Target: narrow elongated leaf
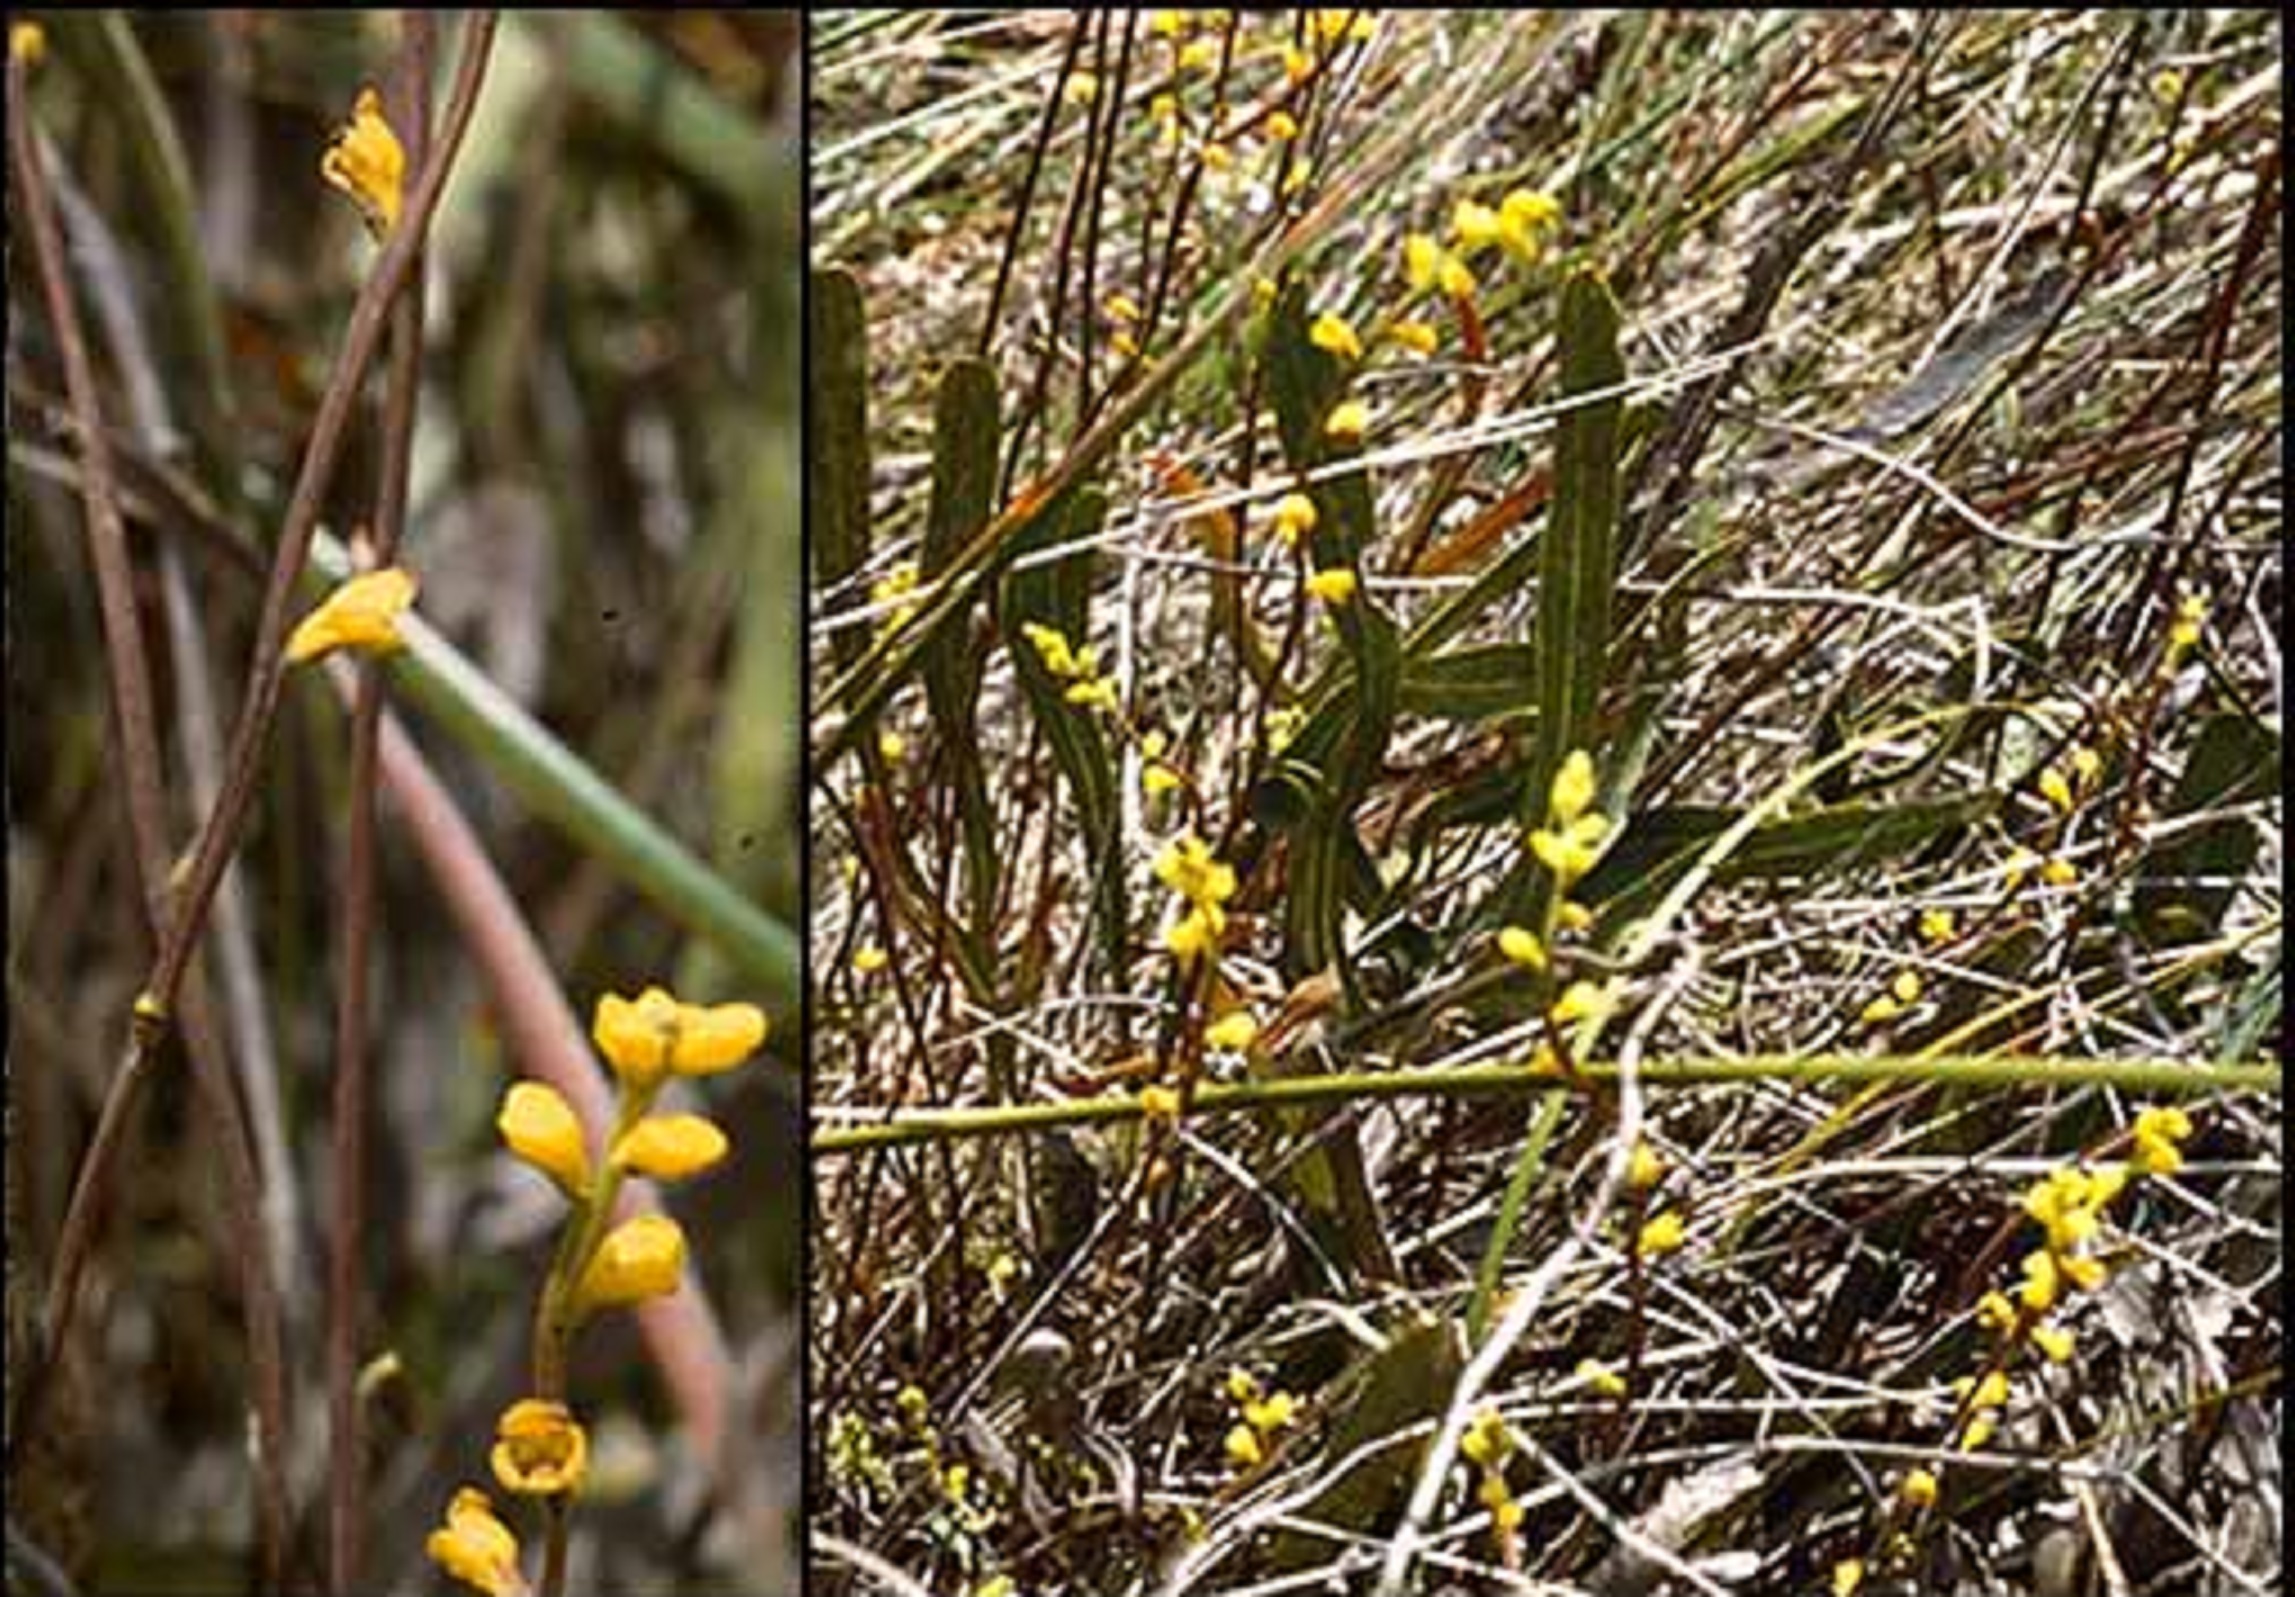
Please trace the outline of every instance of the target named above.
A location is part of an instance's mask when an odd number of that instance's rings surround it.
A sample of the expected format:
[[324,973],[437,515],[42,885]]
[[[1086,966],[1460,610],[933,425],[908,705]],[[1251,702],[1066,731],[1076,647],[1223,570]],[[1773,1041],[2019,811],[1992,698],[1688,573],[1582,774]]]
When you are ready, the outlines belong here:
[[[950,773],[966,864],[968,939],[984,965],[994,937],[990,922],[997,893],[998,867],[992,816],[978,750],[975,706],[983,662],[971,636],[971,603],[955,604],[945,628],[919,656],[940,752]],[[929,583],[943,575],[991,514],[998,466],[999,394],[993,366],[968,356],[951,364],[936,393],[932,499],[920,559],[921,575]]]
[[[808,374],[813,393],[806,423],[807,492],[815,587],[832,591],[862,568],[866,558],[870,472],[865,311],[858,277],[844,267],[813,271],[808,299]],[[868,640],[861,631],[848,629],[833,638],[832,653],[842,669],[858,658]]]

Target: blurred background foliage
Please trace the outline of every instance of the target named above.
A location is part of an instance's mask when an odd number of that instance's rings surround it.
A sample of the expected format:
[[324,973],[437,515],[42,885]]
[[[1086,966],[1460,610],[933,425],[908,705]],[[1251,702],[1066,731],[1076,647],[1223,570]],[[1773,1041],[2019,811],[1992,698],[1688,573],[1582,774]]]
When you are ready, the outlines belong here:
[[[629,801],[785,926],[798,923],[798,196],[795,17],[775,11],[510,15],[433,232],[406,558],[422,579],[421,613]],[[319,179],[319,158],[362,84],[383,82],[400,37],[394,13],[53,14],[30,105],[62,203],[107,424],[116,431],[163,724],[173,840],[186,847],[201,816],[188,740],[202,698],[228,727],[243,683],[259,593],[214,527],[232,523],[266,555],[373,248],[352,209]],[[50,1247],[150,953],[132,886],[107,725],[105,670],[56,346],[13,204],[8,289],[9,1306],[11,1383]],[[378,1589],[418,1581],[422,1530],[470,1471],[520,1370],[556,1201],[499,1153],[491,1117],[509,1073],[483,986],[385,806],[374,993],[366,1352],[398,1356],[370,1409],[369,1575]],[[145,1101],[58,1403],[37,1491],[11,1498],[11,1548],[20,1528],[93,1589],[218,1589],[245,1581],[249,1479],[234,1249],[178,1059]],[[755,1446],[754,1500],[707,1503],[631,1324],[600,1324],[578,1347],[575,1386],[597,1403],[598,1487],[574,1573],[686,1589],[751,1588],[795,1530],[794,1302],[800,1287],[796,1017],[776,1003],[773,1059],[711,1089],[736,1151],[726,1169],[674,1198],[737,1368],[731,1431]],[[292,680],[238,877],[261,979],[254,1034],[235,1026],[288,1155],[269,1183],[294,1206],[286,1269],[298,1568],[317,1568],[327,1433],[320,1370],[327,1127],[348,719],[315,672]],[[509,794],[486,762],[399,709],[483,841],[586,1024],[598,994],[660,982],[699,1002],[758,997],[726,963]],[[121,63],[133,64],[185,156],[192,215],[154,205],[123,105]],[[323,526],[345,538],[368,514],[375,476],[380,379],[370,382]],[[95,303],[110,293],[139,331],[161,391],[140,415]],[[192,601],[189,634],[165,628],[157,550],[180,548]],[[181,246],[189,239],[212,300],[187,303]],[[451,25],[438,45],[439,93],[461,45]]]

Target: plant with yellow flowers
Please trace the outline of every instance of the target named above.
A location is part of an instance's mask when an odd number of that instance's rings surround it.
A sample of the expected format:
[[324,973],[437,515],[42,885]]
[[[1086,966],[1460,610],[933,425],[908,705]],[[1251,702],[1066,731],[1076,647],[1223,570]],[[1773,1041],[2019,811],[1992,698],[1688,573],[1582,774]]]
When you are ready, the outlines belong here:
[[[681,1003],[657,986],[632,999],[607,994],[598,1004],[591,1034],[617,1080],[616,1103],[600,1159],[573,1107],[557,1089],[538,1081],[517,1081],[505,1093],[496,1124],[510,1152],[551,1180],[570,1208],[538,1302],[532,1342],[532,1392],[502,1412],[490,1461],[497,1482],[507,1492],[538,1500],[545,1517],[547,1541],[540,1593],[552,1597],[563,1588],[568,1506],[582,1485],[588,1457],[587,1434],[567,1402],[567,1366],[573,1337],[596,1312],[635,1305],[678,1290],[688,1246],[678,1222],[658,1212],[615,1218],[624,1182],[632,1174],[670,1183],[702,1174],[725,1158],[729,1142],[717,1125],[699,1114],[658,1112],[659,1101],[673,1080],[714,1076],[746,1062],[764,1042],[767,1021],[759,1008],[743,1003],[704,1007]],[[517,1541],[481,1490],[463,1487],[426,1545],[432,1558],[449,1573],[493,1597],[513,1597],[530,1589],[519,1566]]]

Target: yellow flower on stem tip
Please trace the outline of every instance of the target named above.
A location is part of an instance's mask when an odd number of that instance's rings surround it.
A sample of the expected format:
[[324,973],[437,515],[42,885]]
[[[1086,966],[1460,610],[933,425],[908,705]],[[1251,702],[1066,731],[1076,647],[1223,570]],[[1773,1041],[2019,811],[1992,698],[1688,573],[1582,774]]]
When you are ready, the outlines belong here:
[[1550,817],[1557,827],[1569,829],[1585,814],[1596,795],[1596,776],[1590,755],[1582,749],[1573,749],[1567,754],[1553,777],[1550,789]]
[[1453,231],[1458,240],[1460,254],[1469,256],[1497,242],[1500,236],[1500,214],[1490,207],[1472,199],[1462,198],[1455,204],[1452,221]]
[[1367,430],[1371,419],[1368,406],[1360,400],[1346,400],[1333,407],[1326,420],[1324,430],[1326,436],[1340,443],[1352,443],[1358,441]]
[[1233,868],[1215,859],[1207,842],[1191,833],[1183,833],[1159,854],[1153,865],[1154,874],[1167,888],[1194,904],[1218,904],[1233,896],[1239,885]]
[[2170,1105],[2148,1107],[2139,1112],[2133,1132],[2135,1152],[2131,1162],[2137,1173],[2168,1174],[2180,1169],[2184,1161],[2178,1144],[2191,1136],[2194,1127],[2187,1112]]
[[1224,1051],[1239,1053],[1247,1051],[1258,1038],[1259,1024],[1248,1009],[1237,1009],[1221,1017],[1206,1028],[1204,1039],[1207,1046]]
[[1939,1482],[1934,1473],[1924,1468],[1915,1468],[1908,1473],[1900,1484],[1900,1494],[1907,1503],[1917,1508],[1923,1508],[1933,1505],[1939,1493]]
[[1273,513],[1274,525],[1278,537],[1288,546],[1294,547],[1317,526],[1318,514],[1313,499],[1303,492],[1291,491],[1283,495],[1276,505]]
[[768,1029],[765,1015],[753,1005],[739,1003],[705,1007],[680,1003],[659,987],[647,988],[635,1001],[610,994],[600,998],[593,1022],[593,1039],[623,1080],[639,1086],[651,1085],[667,1073],[696,1076],[720,1073],[744,1062],[762,1045]]
[[685,1237],[675,1221],[661,1214],[644,1214],[623,1223],[605,1237],[583,1275],[575,1296],[582,1311],[624,1306],[674,1292],[679,1286],[686,1255]]
[[39,64],[45,53],[46,43],[44,31],[38,23],[18,22],[10,25],[9,42],[11,59],[22,61],[28,68]]
[[298,624],[288,640],[285,658],[290,665],[316,659],[338,648],[350,648],[382,654],[404,646],[396,625],[397,617],[411,605],[417,593],[417,580],[404,569],[391,566],[348,579]]
[[539,1082],[521,1081],[510,1086],[497,1115],[497,1126],[506,1144],[516,1156],[548,1175],[569,1198],[580,1198],[589,1188],[589,1170],[582,1129],[574,1110],[557,1090]]
[[562,1403],[526,1398],[513,1404],[500,1418],[490,1464],[505,1490],[526,1495],[550,1496],[578,1491],[586,1472],[587,1444],[585,1432]]
[[1389,340],[1420,356],[1431,356],[1439,346],[1439,333],[1431,324],[1413,319],[1402,319],[1391,324],[1386,331]]
[[703,1172],[721,1162],[729,1148],[725,1134],[709,1119],[694,1115],[647,1116],[620,1139],[613,1152],[613,1160],[622,1167],[659,1181],[677,1181]]
[[1498,237],[1503,249],[1526,263],[1534,264],[1542,251],[1542,234],[1561,220],[1561,205],[1552,196],[1541,192],[1516,189],[1505,195],[1498,212]]
[[1509,925],[1498,931],[1496,942],[1501,955],[1513,964],[1530,971],[1541,972],[1547,968],[1548,957],[1543,946],[1534,933],[1521,926]]
[[326,181],[346,193],[359,208],[371,234],[380,240],[398,220],[402,206],[406,161],[403,146],[382,113],[379,96],[372,87],[362,88],[355,101],[351,123],[338,130],[322,159],[321,170]]
[[1231,1428],[1224,1439],[1223,1450],[1229,1463],[1238,1470],[1247,1470],[1255,1467],[1264,1460],[1264,1451],[1258,1434],[1249,1424],[1239,1423]]
[[518,1566],[518,1544],[514,1535],[495,1515],[484,1492],[468,1487],[458,1490],[448,1507],[445,1526],[430,1533],[425,1552],[449,1575],[493,1597],[523,1597],[530,1589]]
[[1317,315],[1310,327],[1309,336],[1311,342],[1317,347],[1343,359],[1360,360],[1364,351],[1361,341],[1350,322],[1334,312],[1326,311]]
[[1143,1117],[1150,1121],[1177,1122],[1181,1108],[1181,1099],[1178,1090],[1167,1086],[1152,1085],[1141,1090],[1140,1106]]
[[1313,597],[1331,606],[1343,606],[1350,602],[1358,588],[1358,578],[1353,570],[1343,567],[1314,571],[1305,580],[1306,591]]
[[1666,1210],[1648,1220],[1640,1227],[1635,1240],[1635,1252],[1646,1257],[1653,1257],[1679,1250],[1686,1242],[1686,1225],[1678,1211]]

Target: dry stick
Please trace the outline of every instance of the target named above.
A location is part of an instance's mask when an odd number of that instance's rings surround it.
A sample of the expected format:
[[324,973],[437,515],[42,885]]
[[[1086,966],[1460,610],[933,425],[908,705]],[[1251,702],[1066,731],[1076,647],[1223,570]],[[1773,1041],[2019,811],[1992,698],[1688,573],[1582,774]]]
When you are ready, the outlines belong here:
[[[493,11],[475,12],[451,100],[440,155],[425,171],[353,308],[344,346],[327,386],[282,528],[267,586],[246,700],[234,730],[224,787],[200,837],[188,878],[175,898],[153,971],[135,1004],[125,1058],[113,1077],[91,1142],[80,1164],[52,1267],[47,1326],[33,1368],[20,1385],[9,1443],[37,1420],[49,1370],[69,1333],[89,1244],[135,1098],[153,1067],[200,930],[247,819],[280,692],[287,617],[356,393],[380,340],[387,308],[408,276],[412,255],[436,207],[475,103],[497,21]],[[15,129],[21,94],[10,94],[10,125]],[[11,64],[11,86],[20,81],[21,69]]]
[[[132,843],[131,866],[154,941],[166,933],[170,858],[156,720],[109,444],[101,418],[92,367],[68,280],[57,209],[26,109],[26,62],[12,50],[8,67],[7,138],[18,187],[23,195],[48,314],[58,343],[82,454],[82,496],[109,666],[113,730],[119,741]],[[263,1248],[242,1249],[240,1268],[256,1414],[257,1562],[266,1589],[278,1589],[287,1535],[284,1358],[277,1287]],[[261,1233],[259,1180],[213,1018],[196,988],[185,997],[185,1035],[201,1107],[222,1157],[225,1197],[234,1227],[247,1234]],[[22,1379],[7,1434],[11,1452],[38,1408],[62,1348],[68,1301],[51,1292],[49,1335]],[[77,1190],[58,1238],[58,1264],[85,1256],[101,1215],[101,1203],[83,1203]],[[118,1146],[129,1107],[122,1101],[99,1121],[97,1146]]]
[[[332,1117],[333,1188],[326,1372],[329,1412],[329,1572],[333,1591],[356,1589],[360,1551],[364,1453],[358,1396],[360,1243],[364,1235],[370,938],[375,918],[375,789],[382,678],[377,662],[364,658],[355,668],[359,679],[350,727],[349,794],[340,918],[341,957]],[[404,289],[393,308],[375,519],[375,564],[393,564],[403,528],[418,391],[426,258],[417,241]],[[433,23],[425,11],[402,13],[403,43],[396,69],[398,106],[408,164],[420,171],[429,156]]]

